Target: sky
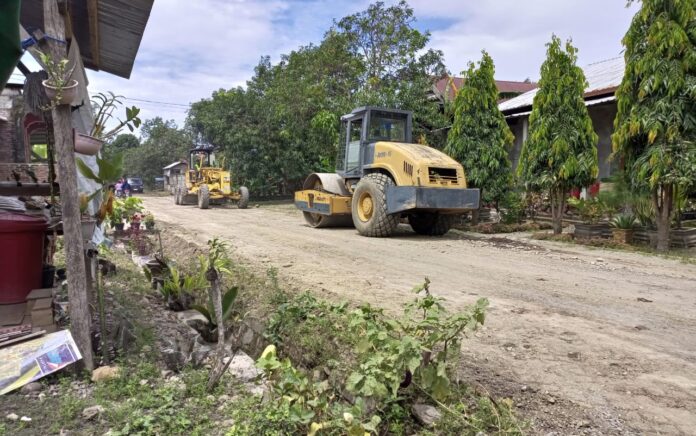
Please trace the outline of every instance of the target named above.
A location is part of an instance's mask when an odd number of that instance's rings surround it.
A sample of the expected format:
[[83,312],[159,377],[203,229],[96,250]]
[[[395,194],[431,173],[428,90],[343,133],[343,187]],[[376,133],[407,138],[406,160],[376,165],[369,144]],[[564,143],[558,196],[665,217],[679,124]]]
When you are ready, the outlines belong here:
[[[188,104],[210,96],[215,89],[245,86],[261,56],[269,55],[273,61],[301,45],[320,41],[334,20],[365,9],[371,1],[359,0],[156,0],[129,81],[103,72],[88,72],[89,88],[93,92],[110,90],[127,98],[126,104],[140,106],[143,119],[160,116],[183,125]],[[447,68],[455,75],[465,69],[468,61],[479,60],[482,48],[490,53],[496,64],[496,78],[500,80],[537,80],[545,54],[545,45],[554,33],[564,39],[571,38],[579,51],[579,66],[619,56],[622,50],[621,41],[637,8],[626,8],[626,0],[409,0],[417,18],[416,28],[432,32],[429,47],[443,51]],[[386,0],[387,5],[398,2]]]

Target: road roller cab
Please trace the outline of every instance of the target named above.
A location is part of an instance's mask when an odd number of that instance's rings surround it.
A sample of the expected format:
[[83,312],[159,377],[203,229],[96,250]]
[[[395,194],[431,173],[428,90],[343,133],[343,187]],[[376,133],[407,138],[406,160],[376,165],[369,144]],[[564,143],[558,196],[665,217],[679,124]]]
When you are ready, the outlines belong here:
[[314,173],[307,178],[301,191],[295,193],[295,205],[303,211],[308,224],[314,227],[322,227],[353,224],[360,234],[367,236],[390,236],[402,217],[406,217],[414,230],[419,234],[442,235],[450,229],[453,216],[478,208],[479,189],[468,189],[464,170],[460,164],[442,152],[426,145],[412,143],[412,112],[371,107],[362,107],[341,118],[341,139],[335,173]]

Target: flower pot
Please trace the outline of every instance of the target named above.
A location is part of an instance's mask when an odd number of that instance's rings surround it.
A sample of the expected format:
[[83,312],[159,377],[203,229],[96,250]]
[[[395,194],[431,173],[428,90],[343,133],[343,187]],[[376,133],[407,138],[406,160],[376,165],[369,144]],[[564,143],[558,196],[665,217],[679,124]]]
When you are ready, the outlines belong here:
[[583,223],[581,224],[576,224],[574,234],[576,239],[582,239],[605,238],[609,236],[611,231],[607,223],[603,223],[591,224]]
[[140,228],[140,222],[131,222],[130,224],[130,228],[134,230],[139,230]]
[[611,228],[613,241],[624,244],[629,244],[633,241],[634,229],[627,229]]
[[638,227],[634,229],[633,238],[633,242],[636,243],[646,244],[646,245],[650,243],[650,239],[649,232],[650,231],[649,227]]
[[85,134],[80,133],[73,129],[74,143],[74,148],[76,152],[81,154],[88,155],[96,155],[101,148],[104,142],[98,139]]
[[[60,105],[65,104],[72,104],[77,99],[78,93],[78,82],[75,80],[70,80],[62,89],[62,91],[58,88],[50,84],[49,80],[43,80],[42,83],[44,87],[47,97],[53,102]],[[60,93],[60,98],[57,98]]]
[[124,230],[125,224],[126,223],[120,222],[122,223],[117,223],[113,224],[114,227],[116,231],[122,232]]
[[93,237],[96,226],[96,221],[94,220],[83,220],[81,221],[82,227],[82,234],[83,240],[90,241]]
[[679,248],[688,248],[696,246],[696,228],[683,228],[679,229],[672,229],[670,234],[671,246]]
[[146,222],[145,225],[146,229],[149,230],[153,230],[155,228],[155,224],[153,221],[152,223]]

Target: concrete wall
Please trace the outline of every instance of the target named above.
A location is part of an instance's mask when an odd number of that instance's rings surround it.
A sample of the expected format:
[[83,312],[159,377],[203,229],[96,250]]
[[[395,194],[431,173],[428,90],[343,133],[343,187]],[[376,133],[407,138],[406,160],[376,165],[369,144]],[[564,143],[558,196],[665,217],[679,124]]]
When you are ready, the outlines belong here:
[[[48,164],[44,163],[0,163],[0,181],[15,181],[18,177],[20,182],[27,183],[37,182],[40,183],[48,183]],[[37,180],[32,179],[32,174],[37,179]]]
[[5,87],[0,94],[0,162],[13,162],[24,161],[24,151],[19,149],[24,145],[18,136],[17,120],[15,118],[16,106],[21,100],[21,92],[20,88],[12,87]]
[[509,155],[513,171],[516,171],[519,161],[522,145],[528,134],[528,116],[519,117],[508,119],[508,123],[515,138],[511,149]]

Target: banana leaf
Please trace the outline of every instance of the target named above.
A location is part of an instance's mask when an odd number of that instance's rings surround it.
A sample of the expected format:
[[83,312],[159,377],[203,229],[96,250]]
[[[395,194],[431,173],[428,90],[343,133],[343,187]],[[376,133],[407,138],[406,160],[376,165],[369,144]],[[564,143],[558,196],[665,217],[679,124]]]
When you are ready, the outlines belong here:
[[0,3],[0,90],[5,87],[20,58],[22,53],[20,43],[19,25],[20,9],[20,4],[21,0],[2,0]]

